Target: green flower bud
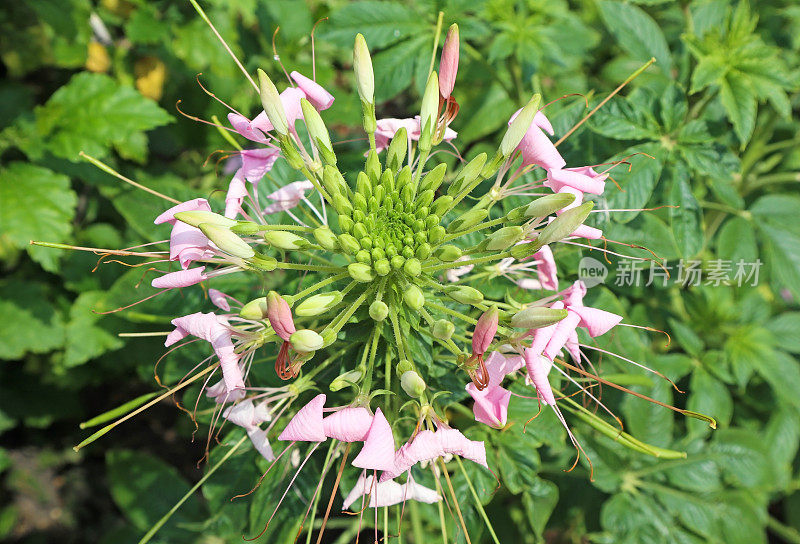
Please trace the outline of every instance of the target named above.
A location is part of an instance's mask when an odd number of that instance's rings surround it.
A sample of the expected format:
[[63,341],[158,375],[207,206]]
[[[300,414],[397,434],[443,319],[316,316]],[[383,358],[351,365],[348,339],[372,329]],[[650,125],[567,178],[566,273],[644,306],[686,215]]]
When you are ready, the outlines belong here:
[[361,247],[369,251],[372,249],[374,244],[372,238],[369,236],[363,236],[359,241]]
[[348,274],[355,280],[362,283],[369,283],[374,279],[374,275],[370,266],[364,263],[356,262],[348,265]]
[[452,262],[458,260],[462,255],[462,251],[459,247],[452,245],[442,245],[435,250],[435,255],[438,259],[444,262]]
[[[306,98],[301,98],[300,102],[303,115],[309,133],[327,164],[336,164],[336,158],[332,146],[328,131],[319,113]],[[330,158],[334,160],[327,160]]]
[[415,192],[413,186],[407,183],[402,189],[400,194],[400,198],[402,202],[403,202],[405,206],[410,206],[414,202]]
[[448,166],[444,163],[441,163],[434,168],[425,175],[420,182],[419,191],[424,192],[429,190],[435,192],[439,187],[443,181]]
[[347,254],[356,254],[360,249],[360,245],[356,238],[349,234],[344,234],[338,235],[338,240],[339,244],[342,248]]
[[339,215],[352,215],[354,210],[352,205],[350,201],[344,196],[340,193],[338,193],[333,195],[332,199],[332,203],[334,207]]
[[447,193],[450,195],[456,195],[462,191],[467,186],[475,181],[479,176],[485,164],[487,156],[485,152],[478,155],[460,169],[455,179],[448,189]]
[[293,139],[287,136],[284,136],[279,139],[280,148],[284,158],[291,167],[296,170],[302,169],[304,165],[308,166],[312,171],[317,171],[320,167],[319,163],[307,163],[297,148]]
[[186,212],[179,212],[174,214],[175,219],[194,227],[199,227],[199,225],[203,223],[210,224],[215,224],[220,226],[229,228],[237,225],[237,221],[209,211],[188,211]]
[[353,196],[352,201],[354,208],[366,213],[368,210],[367,202],[365,197],[361,192],[356,192]]
[[436,215],[442,218],[448,210],[453,201],[453,197],[449,195],[442,195],[433,202],[431,206],[431,211]]
[[508,158],[517,147],[533,122],[534,117],[538,110],[541,99],[541,94],[535,94],[510,125],[503,138],[500,145],[500,152],[504,158]]
[[487,162],[480,174],[483,179],[487,179],[491,177],[496,174],[499,169],[505,160],[505,159],[501,152],[498,150],[490,161]]
[[401,127],[395,134],[387,150],[387,160],[386,158],[387,167],[395,173],[399,171],[405,159],[409,145],[407,131],[405,127]]
[[439,93],[438,72],[432,71],[429,76],[423,96],[422,100],[420,121],[421,133],[418,146],[420,150],[424,151],[430,149],[438,121]]
[[376,152],[371,149],[368,153],[366,160],[364,172],[368,177],[371,182],[377,182],[381,175],[381,166],[380,161]]
[[254,250],[245,241],[225,227],[210,223],[202,223],[198,226],[205,236],[224,252],[236,257],[244,259],[251,259],[255,254]]
[[545,327],[557,323],[566,317],[568,313],[566,309],[554,309],[546,307],[528,307],[516,313],[511,319],[511,325],[516,328],[529,329],[535,329]]
[[434,189],[428,189],[418,194],[419,195],[415,202],[415,205],[421,208],[430,206],[435,196]]
[[260,297],[245,304],[240,311],[238,315],[244,319],[253,320],[262,320],[267,318],[267,301],[266,297]]
[[383,321],[388,315],[388,306],[382,301],[377,300],[373,301],[369,307],[369,314],[372,319],[376,321]]
[[468,304],[479,304],[485,299],[482,293],[476,289],[468,286],[455,286],[446,290],[446,294],[451,298],[461,303]]
[[383,205],[386,193],[386,188],[381,185],[379,185],[373,188],[373,194],[375,198],[379,205],[379,206]]
[[319,294],[310,297],[302,301],[295,309],[296,316],[313,316],[322,314],[339,304],[343,297],[339,291],[333,291],[325,293]]
[[497,230],[488,237],[488,241],[486,249],[490,251],[503,251],[521,240],[524,234],[524,228],[517,226],[509,226]]
[[[416,257],[421,261],[429,258],[432,253],[432,249],[430,245],[426,242],[421,242],[417,248],[415,252]],[[419,234],[424,235],[427,233],[418,233]]]
[[356,189],[357,193],[361,193],[364,197],[368,197],[372,196],[373,192],[372,183],[366,173],[362,171],[358,173],[356,184]]
[[424,294],[418,286],[411,284],[406,288],[405,288],[402,295],[405,303],[413,310],[419,310],[424,306],[425,300]]
[[254,222],[248,221],[242,221],[240,220],[234,225],[229,229],[234,233],[240,235],[252,235],[257,233],[261,231],[261,226]]
[[262,255],[263,254],[256,253],[250,260],[250,265],[257,269],[261,271],[270,272],[275,270],[277,266],[277,261],[274,257]]
[[355,39],[353,58],[354,62],[354,69],[356,80],[358,93],[361,101],[374,106],[374,80],[373,69],[370,54],[365,40],[362,34],[358,33]]
[[402,374],[400,382],[403,389],[411,398],[419,398],[424,392],[426,388],[425,381],[420,377],[418,373],[412,370],[413,371],[407,371]]
[[289,340],[294,350],[300,353],[308,353],[316,351],[324,346],[324,341],[322,336],[312,330],[306,329],[299,329],[291,335]]
[[318,244],[328,251],[333,251],[338,247],[338,243],[336,235],[333,232],[328,226],[322,226],[314,229],[313,233],[314,237]]
[[284,250],[295,250],[302,249],[308,246],[308,241],[304,238],[293,233],[285,231],[273,230],[265,231],[263,235],[265,241],[272,246]]
[[332,196],[340,193],[344,193],[346,188],[346,184],[340,172],[335,167],[330,164],[324,166],[323,172],[322,183],[327,192]]
[[362,379],[362,372],[358,370],[351,370],[353,371],[345,372],[337,377],[330,383],[329,388],[332,392],[338,391],[348,386],[354,386]]
[[395,370],[398,376],[402,376],[406,372],[414,370],[414,366],[408,359],[403,359],[396,365]]
[[340,229],[345,233],[349,233],[352,229],[354,225],[354,221],[351,218],[341,214],[338,218],[339,224]]
[[267,116],[277,133],[283,136],[288,134],[288,124],[284,109],[277,89],[271,80],[263,70],[258,69],[259,91],[262,105]]
[[375,256],[373,254],[373,268],[378,275],[383,276],[388,275],[391,270],[391,266],[389,261],[385,258],[375,259]]
[[355,257],[358,262],[366,264],[371,264],[371,256],[370,252],[364,249],[362,249],[357,252]]
[[428,239],[431,244],[437,244],[441,242],[444,238],[446,234],[445,228],[440,225],[436,225],[438,226],[433,227],[428,230]]
[[420,275],[421,271],[421,264],[419,260],[415,258],[409,258],[404,264],[403,268],[404,272],[410,276],[415,277]]
[[391,258],[390,263],[393,269],[398,270],[402,268],[404,264],[406,259],[401,255],[395,255]]
[[379,183],[386,189],[386,194],[390,194],[394,195],[395,191],[401,183],[405,183],[405,176],[404,172],[409,171],[404,168],[399,173],[396,180],[391,170],[386,170],[380,175]]
[[518,260],[522,260],[531,256],[543,246],[538,240],[522,244],[518,244],[511,248],[511,255],[514,259]]
[[593,207],[593,202],[587,202],[579,206],[568,210],[559,215],[540,232],[537,238],[537,243],[544,245],[561,240],[569,235],[584,222],[589,215]]
[[445,319],[438,319],[434,324],[432,332],[433,336],[441,340],[447,340],[451,338],[455,330],[455,326],[454,323]]
[[525,207],[524,216],[527,218],[539,218],[548,216],[562,209],[571,204],[575,200],[575,196],[570,193],[556,193],[537,198]]
[[466,212],[452,221],[446,230],[450,233],[453,233],[471,228],[484,220],[488,215],[488,210],[484,209],[474,209]]

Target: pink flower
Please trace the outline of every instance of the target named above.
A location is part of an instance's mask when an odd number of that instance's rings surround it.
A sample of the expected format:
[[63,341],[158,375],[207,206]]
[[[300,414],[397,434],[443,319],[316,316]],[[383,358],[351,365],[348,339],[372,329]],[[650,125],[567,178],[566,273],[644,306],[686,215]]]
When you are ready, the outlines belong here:
[[[420,124],[420,116],[403,119],[389,118],[378,120],[375,134],[376,144],[376,148],[379,152],[387,147],[397,131],[401,128],[406,128],[409,141],[418,141],[421,133]],[[448,127],[446,128],[443,140],[449,141],[457,137],[457,133]]]
[[229,402],[234,402],[240,400],[245,397],[246,393],[245,389],[237,389],[231,392],[227,390],[224,380],[220,380],[215,384],[206,388],[205,393],[208,398],[213,398],[217,404],[223,404]]
[[445,100],[449,98],[453,90],[457,74],[459,58],[459,37],[458,26],[454,24],[449,29],[443,48],[439,68],[439,83],[440,95]]
[[271,170],[278,157],[280,156],[280,150],[277,148],[263,148],[248,150],[244,150],[240,152],[242,162],[241,169],[246,180],[254,183],[260,180],[267,172]]
[[391,426],[379,407],[373,418],[369,429],[366,434],[363,447],[361,451],[351,464],[357,467],[372,470],[390,470],[394,468],[394,457],[395,453],[394,444],[394,439],[392,433]]
[[222,310],[228,312],[230,311],[230,305],[228,301],[228,296],[224,293],[216,289],[211,288],[208,292],[209,298],[213,304]]
[[363,470],[361,475],[352,489],[347,495],[342,506],[342,510],[346,510],[358,499],[366,495],[370,496],[368,507],[373,508],[398,504],[407,500],[411,500],[431,504],[441,500],[441,496],[434,490],[417,483],[409,476],[405,484],[400,484],[392,480],[377,482],[373,475],[367,476]]
[[[522,153],[523,165],[534,165],[539,166],[548,170],[556,170],[564,168],[566,163],[550,140],[545,134],[543,130],[545,130],[551,134],[553,133],[552,125],[541,110],[535,115],[534,120],[523,138],[517,148]],[[518,110],[509,121],[509,125],[514,120],[521,110]]]
[[168,347],[189,335],[197,337],[210,343],[220,362],[226,389],[231,392],[237,389],[244,389],[243,375],[239,365],[239,355],[235,353],[230,328],[227,319],[212,313],[202,313],[198,312],[171,320],[176,329],[168,335],[165,345]]
[[551,360],[536,353],[531,348],[525,348],[524,353],[525,363],[528,371],[528,375],[537,391],[537,394],[544,404],[552,406],[556,404],[555,398],[547,376],[552,365]]
[[305,198],[305,192],[314,188],[313,184],[307,180],[303,180],[290,183],[267,196],[273,203],[264,208],[264,214],[272,214],[291,209],[297,206],[302,199]]
[[222,417],[240,427],[244,428],[247,434],[257,451],[268,461],[273,461],[275,457],[266,435],[266,431],[260,428],[260,424],[271,419],[271,417],[265,401],[256,407],[252,400],[248,399],[228,408],[223,412]]
[[205,267],[197,267],[190,269],[177,271],[165,274],[152,280],[151,285],[155,288],[160,288],[169,289],[187,287],[202,282],[208,278],[204,272]]
[[405,444],[396,452],[393,469],[388,469],[381,475],[381,481],[392,479],[405,472],[418,462],[429,461],[448,454],[458,455],[488,468],[486,461],[485,447],[483,442],[469,440],[460,431],[450,428],[440,428],[436,431],[426,430],[419,432],[413,440]]
[[507,357],[498,352],[492,352],[486,360],[485,366],[489,378],[487,387],[481,390],[472,383],[467,384],[466,389],[474,401],[473,410],[476,421],[498,428],[503,427],[507,421],[508,406],[511,394],[507,389],[503,388],[501,384],[506,375],[514,373],[524,364],[521,356]]
[[473,355],[478,355],[482,356],[494,339],[497,332],[499,319],[499,312],[496,307],[492,307],[491,309],[483,313],[477,322],[472,337],[472,347]]
[[241,206],[247,194],[247,190],[245,180],[242,169],[238,169],[230,183],[228,191],[225,198],[226,207],[225,208],[224,216],[228,218],[235,218],[242,210]]
[[329,415],[323,419],[323,426],[325,435],[329,438],[333,438],[342,442],[348,442],[365,441],[373,421],[373,416],[365,407],[346,407]]
[[212,211],[206,199],[199,198],[181,203],[169,209],[157,217],[153,223],[158,224],[167,223],[173,226],[170,236],[170,261],[180,261],[182,268],[187,269],[190,263],[198,260],[213,257],[214,253],[210,248],[208,238],[197,228],[176,220],[174,216],[176,213],[190,211]]
[[547,171],[547,181],[543,184],[557,193],[563,186],[568,186],[585,193],[589,193],[599,195],[603,194],[605,187],[605,180],[609,174],[598,174],[590,167],[584,167],[581,168],[552,169]]
[[284,441],[297,441],[324,442],[327,438],[324,431],[323,416],[323,409],[326,398],[325,394],[319,394],[297,412],[287,425],[277,439]]
[[537,262],[537,276],[542,288],[554,291],[558,289],[558,281],[556,264],[551,250],[548,245],[544,245],[532,256]]

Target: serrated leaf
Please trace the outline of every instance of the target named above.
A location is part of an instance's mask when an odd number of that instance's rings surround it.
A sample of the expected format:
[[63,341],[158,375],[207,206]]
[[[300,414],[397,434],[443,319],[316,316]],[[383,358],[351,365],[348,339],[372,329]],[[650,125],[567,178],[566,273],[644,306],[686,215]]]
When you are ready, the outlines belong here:
[[[630,162],[630,171],[627,165],[621,165],[610,171],[610,176],[620,185],[621,190],[609,185],[606,190],[607,206],[612,209],[639,209],[644,207],[648,201],[661,175],[663,155],[663,150],[656,142],[632,147],[610,158],[607,162],[618,161],[635,153],[642,153],[626,159]],[[614,221],[620,223],[628,223],[642,212],[636,211],[630,212],[616,212],[613,216]]]
[[28,245],[31,240],[58,242],[68,241],[72,232],[72,221],[77,199],[75,193],[71,190],[69,178],[42,167],[20,162],[15,162],[0,171],[0,236],[16,248],[26,248],[31,257],[49,271],[56,271],[61,254],[59,250]]
[[754,92],[748,81],[737,72],[728,72],[720,82],[720,95],[721,101],[733,126],[742,147],[749,141],[755,126],[757,102]]
[[755,224],[765,246],[764,252],[769,268],[772,281],[779,287],[787,287],[795,297],[800,299],[800,229],[797,222],[797,211],[800,207],[800,197],[793,195],[785,194],[763,196],[754,203],[750,210],[757,220]]
[[732,217],[725,222],[717,237],[717,255],[721,259],[730,261],[734,263],[740,260],[747,262],[754,262],[758,257],[758,250],[756,244],[755,230],[753,228],[752,224],[742,217]]
[[800,353],[800,312],[786,312],[774,318],[766,324],[766,328],[775,335],[777,342],[776,346],[780,349],[788,351],[792,353]]
[[683,258],[689,258],[695,256],[703,246],[702,216],[699,204],[692,191],[689,181],[688,173],[684,168],[676,166],[672,171],[672,177],[669,198],[670,203],[679,207],[670,209],[671,224],[676,242]]

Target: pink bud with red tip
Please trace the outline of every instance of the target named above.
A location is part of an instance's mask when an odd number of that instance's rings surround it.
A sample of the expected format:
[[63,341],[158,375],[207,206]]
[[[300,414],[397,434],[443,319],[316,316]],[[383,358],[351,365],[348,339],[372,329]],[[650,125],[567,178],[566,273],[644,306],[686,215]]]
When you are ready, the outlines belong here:
[[275,291],[270,291],[267,296],[267,316],[273,329],[279,337],[285,341],[289,341],[290,337],[296,330],[294,325],[290,307],[286,301]]
[[449,29],[443,48],[440,62],[439,73],[439,86],[441,97],[445,99],[449,98],[453,90],[457,73],[459,58],[459,32],[457,24],[453,24]]

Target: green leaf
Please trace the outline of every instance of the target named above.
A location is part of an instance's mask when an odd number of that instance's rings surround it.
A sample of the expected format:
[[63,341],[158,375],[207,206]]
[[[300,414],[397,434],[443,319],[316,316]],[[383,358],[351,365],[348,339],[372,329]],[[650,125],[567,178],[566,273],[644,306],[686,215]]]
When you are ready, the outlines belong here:
[[745,219],[740,217],[732,217],[726,221],[720,230],[717,239],[717,254],[720,259],[727,260],[735,263],[741,260],[747,262],[754,262],[758,257],[758,250],[756,244],[755,232],[751,223]]
[[[729,425],[733,412],[733,401],[727,387],[703,369],[697,369],[692,375],[690,386],[690,394],[687,404],[689,410],[707,414],[715,418],[720,428]],[[708,425],[703,422],[695,420],[687,420],[687,429],[694,435],[706,435],[710,433]]]
[[559,494],[558,486],[551,482],[538,478],[535,482],[526,489],[522,496],[522,500],[527,516],[535,535],[541,536],[558,502]]
[[679,207],[670,209],[671,226],[679,249],[683,258],[690,258],[694,256],[702,249],[704,240],[701,222],[701,213],[699,204],[693,193],[689,181],[688,173],[685,168],[676,166],[672,171],[671,188],[669,202]]
[[754,487],[760,485],[769,485],[773,477],[773,473],[765,451],[765,445],[761,437],[754,430],[732,429],[722,429],[715,432],[713,441],[709,448],[716,462],[722,469],[728,480],[735,485],[743,487]]
[[58,242],[67,242],[72,232],[72,221],[77,198],[71,189],[69,179],[48,169],[21,162],[13,162],[6,168],[0,170],[0,238],[16,248],[26,248],[31,257],[49,271],[57,270],[61,251],[28,245],[31,240]]
[[652,114],[654,103],[652,94],[644,92],[635,92],[628,98],[619,98],[607,104],[595,114],[589,123],[590,128],[595,132],[607,137],[619,140],[658,139],[660,135],[660,129],[656,120]]
[[[643,208],[647,203],[661,175],[664,154],[661,146],[655,143],[649,143],[629,148],[611,158],[606,162],[618,161],[635,153],[642,153],[627,159],[630,163],[630,172],[627,166],[622,165],[611,171],[611,176],[620,185],[621,190],[609,185],[606,191],[607,206],[612,209],[634,209]],[[642,212],[636,211],[631,212],[618,212],[613,214],[614,220],[619,223],[628,223]]]
[[333,42],[340,46],[352,48],[355,35],[359,32],[363,34],[373,54],[378,49],[385,47],[414,35],[423,34],[428,25],[425,19],[408,6],[400,3],[372,1],[359,1],[345,4],[331,14],[330,30],[324,32],[323,39]]
[[27,352],[38,353],[45,353],[61,346],[64,341],[64,326],[61,314],[51,306],[52,294],[46,285],[31,281],[10,281],[0,283],[0,313],[3,317],[3,325],[0,329],[0,359],[14,360],[20,358]]
[[728,72],[720,82],[720,95],[721,101],[733,126],[742,147],[749,141],[755,126],[757,103],[756,97],[747,79],[737,72]]
[[424,56],[429,47],[428,37],[419,37],[400,43],[373,56],[373,61],[375,76],[376,100],[385,101],[393,98],[408,87],[412,81],[412,77],[417,60],[420,55]]
[[[110,491],[114,501],[134,526],[143,531],[147,530],[189,490],[190,486],[178,473],[175,469],[156,458],[147,454],[128,450],[116,450],[108,453],[106,458]],[[169,530],[173,526],[192,521],[199,522],[207,517],[197,496],[191,496],[172,519],[172,525],[165,527],[164,531],[165,535],[180,533],[177,529]]]
[[74,75],[68,83],[55,92],[45,104],[35,109],[35,125],[27,135],[28,139],[23,150],[33,158],[39,158],[45,151],[77,163],[79,151],[101,158],[108,154],[112,146],[121,152],[135,155],[141,152],[137,139],[142,132],[171,122],[172,117],[154,102],[144,97],[132,87],[122,85],[106,75],[85,72]]
[[776,317],[767,323],[766,328],[772,332],[775,336],[777,341],[776,346],[780,349],[788,351],[792,353],[800,353],[800,312],[786,312]]
[[615,37],[623,49],[634,58],[644,62],[655,56],[658,66],[664,74],[669,76],[672,66],[672,61],[668,45],[660,26],[643,10],[635,6],[612,1],[605,0],[598,2],[601,16],[606,26]]
[[774,351],[769,359],[761,361],[756,370],[773,389],[777,397],[783,402],[791,406],[800,407],[800,397],[796,394],[800,387],[800,365],[796,359],[789,355],[779,351]]
[[797,221],[797,211],[800,207],[800,198],[794,195],[785,194],[763,196],[754,203],[750,210],[757,220],[755,224],[761,235],[761,239],[764,244],[764,254],[770,270],[770,276],[777,288],[786,287],[792,292],[795,298],[800,299],[800,228]]
[[119,349],[124,343],[120,338],[96,324],[103,317],[93,312],[102,310],[106,308],[96,308],[98,302],[104,299],[106,293],[95,291],[82,293],[73,304],[70,310],[70,320],[67,324],[65,331],[66,337],[64,358],[62,362],[63,367],[68,368],[80,365],[108,351]]

